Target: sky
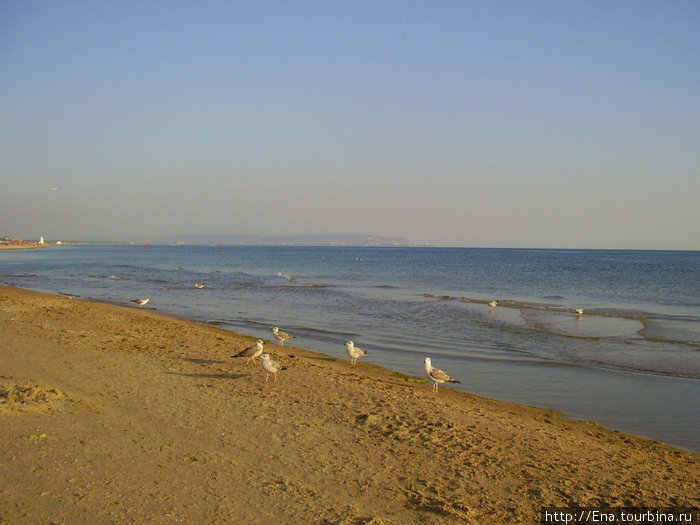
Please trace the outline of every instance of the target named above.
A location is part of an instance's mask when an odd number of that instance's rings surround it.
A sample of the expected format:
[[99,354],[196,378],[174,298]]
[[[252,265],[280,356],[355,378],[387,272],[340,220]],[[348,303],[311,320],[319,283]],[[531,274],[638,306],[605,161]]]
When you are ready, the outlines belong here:
[[267,234],[364,233],[444,246],[700,250],[700,4],[697,0],[387,1],[76,1],[0,0],[0,234],[27,238],[124,240],[182,234]]

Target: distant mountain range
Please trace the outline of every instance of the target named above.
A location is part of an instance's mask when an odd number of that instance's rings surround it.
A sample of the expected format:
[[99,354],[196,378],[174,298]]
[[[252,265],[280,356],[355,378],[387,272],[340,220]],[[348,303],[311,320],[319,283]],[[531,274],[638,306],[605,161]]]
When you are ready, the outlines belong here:
[[148,242],[154,243],[198,245],[291,245],[314,246],[415,246],[403,237],[391,238],[373,235],[359,234],[311,234],[289,235],[261,235],[239,234],[182,234],[152,239]]

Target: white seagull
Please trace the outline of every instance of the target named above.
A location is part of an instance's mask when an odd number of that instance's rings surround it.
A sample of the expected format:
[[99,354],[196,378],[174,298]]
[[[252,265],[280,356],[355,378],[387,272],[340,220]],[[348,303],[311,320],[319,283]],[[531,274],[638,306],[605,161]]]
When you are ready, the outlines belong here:
[[142,306],[146,304],[150,301],[150,298],[136,298],[131,301],[137,304],[137,305]]
[[260,356],[263,352],[264,347],[264,343],[262,339],[258,339],[255,344],[248,347],[244,349],[237,354],[233,355],[232,358],[238,358],[247,357],[246,364],[251,360],[255,363],[255,359]]
[[433,391],[436,392],[438,391],[438,384],[446,382],[456,383],[460,383],[460,381],[455,380],[443,371],[432,366],[430,357],[425,357],[425,375],[428,380],[433,382]]
[[276,374],[282,369],[279,362],[272,360],[269,354],[266,353],[261,356],[262,363],[262,367],[266,373],[266,378],[265,382],[268,382],[269,374],[273,374],[275,382],[276,380]]
[[194,287],[197,289],[202,289],[206,286],[202,283],[195,283]]
[[277,327],[273,327],[272,330],[274,336],[277,340],[278,341],[278,345],[283,346],[284,342],[284,341],[295,338],[293,336],[286,332],[282,331]]
[[357,358],[367,355],[368,352],[357,347],[355,347],[353,341],[349,341],[345,343],[347,355],[351,358],[351,364],[355,366]]
[[582,307],[579,307],[575,309],[575,311],[578,315],[579,316],[583,316],[584,310]]
[[498,305],[498,301],[494,300],[493,300],[489,302],[488,305],[489,306],[493,308],[494,308]]

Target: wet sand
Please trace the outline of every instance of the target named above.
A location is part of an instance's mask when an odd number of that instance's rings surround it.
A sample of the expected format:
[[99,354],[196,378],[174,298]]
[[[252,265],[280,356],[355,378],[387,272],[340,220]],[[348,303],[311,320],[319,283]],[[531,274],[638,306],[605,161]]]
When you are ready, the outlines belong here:
[[203,324],[163,316],[151,309],[94,303],[0,286],[0,492],[0,523],[293,523],[374,524],[439,523],[538,523],[541,507],[595,506],[700,507],[700,455],[603,428],[595,423],[569,420],[554,412],[482,398],[444,387],[435,395],[425,382],[364,363],[352,367],[348,361],[266,341],[266,349],[287,368],[267,384],[261,365],[230,357],[255,340]]

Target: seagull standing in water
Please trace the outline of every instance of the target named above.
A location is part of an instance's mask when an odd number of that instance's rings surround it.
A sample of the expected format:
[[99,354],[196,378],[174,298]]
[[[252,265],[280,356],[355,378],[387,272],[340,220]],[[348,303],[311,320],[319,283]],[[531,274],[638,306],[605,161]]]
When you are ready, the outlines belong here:
[[583,316],[584,310],[582,307],[579,307],[575,309],[575,311],[578,315],[579,317]]
[[357,347],[355,347],[353,341],[347,341],[346,344],[346,348],[347,354],[351,359],[351,364],[355,366],[357,358],[367,355],[368,352]]
[[265,382],[268,382],[269,374],[273,374],[275,382],[276,380],[276,374],[282,369],[279,362],[272,360],[269,354],[266,353],[261,356],[262,363],[262,367],[266,373],[266,378]]
[[434,368],[431,363],[431,358],[426,356],[425,361],[425,367],[424,369],[426,378],[433,383],[433,391],[438,393],[438,384],[446,382],[456,383],[460,383],[460,381],[454,379],[440,369]]
[[132,302],[136,303],[139,306],[143,306],[149,302],[150,300],[150,298],[137,298],[132,300]]
[[489,302],[488,305],[489,306],[493,308],[494,308],[498,305],[498,301],[494,300],[493,300]]
[[260,356],[263,352],[264,347],[264,343],[262,339],[258,339],[255,344],[248,347],[243,350],[237,354],[233,355],[232,358],[236,358],[247,357],[246,364],[251,360],[255,363],[255,359]]
[[283,346],[284,342],[284,341],[295,338],[293,336],[286,332],[282,331],[277,327],[273,327],[272,330],[274,336],[277,340],[278,341],[278,345]]

